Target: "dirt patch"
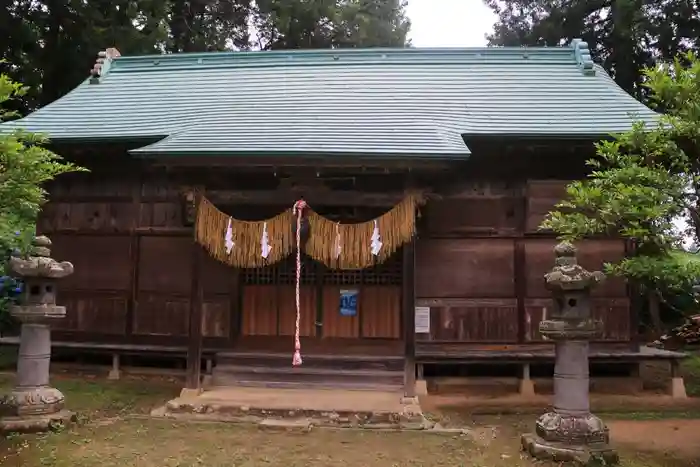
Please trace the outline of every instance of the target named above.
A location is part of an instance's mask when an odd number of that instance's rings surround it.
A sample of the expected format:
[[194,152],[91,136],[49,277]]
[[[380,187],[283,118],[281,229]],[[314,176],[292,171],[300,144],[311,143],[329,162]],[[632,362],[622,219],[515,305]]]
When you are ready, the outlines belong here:
[[645,421],[633,420],[614,420],[608,422],[614,442],[624,448],[641,452],[673,455],[677,457],[687,459],[695,465],[700,465],[700,420],[694,419],[692,420],[651,420]]
[[[421,397],[421,406],[424,412],[435,414],[439,417],[460,415],[469,416],[473,415],[516,414],[535,414],[540,413],[552,405],[552,395],[539,395],[527,398],[514,394],[501,397],[489,397],[459,394],[459,395],[427,396]],[[700,419],[700,398],[676,399],[666,396],[650,394],[633,396],[605,395],[591,395],[591,406],[594,413],[615,414],[631,414],[636,415],[641,413],[652,412],[671,414],[683,414],[682,418],[698,415]]]

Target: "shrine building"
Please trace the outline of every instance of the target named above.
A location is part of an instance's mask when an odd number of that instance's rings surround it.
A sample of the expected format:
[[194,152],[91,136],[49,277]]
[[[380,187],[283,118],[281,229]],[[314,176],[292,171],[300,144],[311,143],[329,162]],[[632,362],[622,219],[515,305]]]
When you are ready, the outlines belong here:
[[[552,305],[542,277],[553,265],[555,236],[538,228],[545,215],[562,198],[567,181],[583,178],[596,141],[631,128],[634,121],[655,122],[659,116],[627,94],[591,58],[587,43],[577,40],[561,48],[357,49],[192,53],[122,57],[114,47],[101,53],[94,68],[72,92],[23,118],[0,125],[0,131],[22,129],[48,136],[52,150],[91,171],[64,175],[49,186],[49,199],[38,221],[38,232],[51,237],[53,258],[74,262],[76,272],[62,282],[57,302],[67,307],[67,316],[53,331],[54,348],[112,355],[115,378],[124,359],[151,354],[187,359],[187,387],[245,386],[395,389],[409,396],[424,392],[431,377],[471,375],[483,366],[512,365],[521,381],[530,378],[530,366],[553,362],[553,347],[537,331]],[[591,363],[634,365],[644,359],[672,357],[643,347],[638,336],[638,303],[624,281],[613,277],[593,293],[593,316],[604,321],[604,335],[592,344]],[[594,238],[578,244],[580,264],[592,271],[631,252],[631,245],[619,238]]]

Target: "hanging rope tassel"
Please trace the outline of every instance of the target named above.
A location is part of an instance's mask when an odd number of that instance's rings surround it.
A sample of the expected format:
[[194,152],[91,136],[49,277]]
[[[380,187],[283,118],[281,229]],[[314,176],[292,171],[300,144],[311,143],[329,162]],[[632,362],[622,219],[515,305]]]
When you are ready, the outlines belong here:
[[295,292],[296,308],[295,337],[295,349],[292,362],[293,366],[298,366],[302,365],[300,338],[300,295],[301,263],[301,226],[302,212],[306,205],[305,201],[299,200],[294,205],[294,213],[296,216],[296,288]]

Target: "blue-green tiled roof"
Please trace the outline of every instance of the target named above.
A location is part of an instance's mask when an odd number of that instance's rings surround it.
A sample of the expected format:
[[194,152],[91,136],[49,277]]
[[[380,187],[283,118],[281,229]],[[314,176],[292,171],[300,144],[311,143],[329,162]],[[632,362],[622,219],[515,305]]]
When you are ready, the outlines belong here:
[[209,53],[115,58],[101,78],[86,81],[64,97],[18,121],[2,125],[43,133],[56,142],[151,138],[160,140],[134,152],[169,154],[232,154],[331,153],[397,156],[429,156],[460,157],[470,153],[462,137],[475,136],[590,137],[628,130],[635,119],[655,120],[657,115],[616,86],[600,67],[592,65],[586,44],[576,41],[571,47],[553,48],[406,49],[364,49]]

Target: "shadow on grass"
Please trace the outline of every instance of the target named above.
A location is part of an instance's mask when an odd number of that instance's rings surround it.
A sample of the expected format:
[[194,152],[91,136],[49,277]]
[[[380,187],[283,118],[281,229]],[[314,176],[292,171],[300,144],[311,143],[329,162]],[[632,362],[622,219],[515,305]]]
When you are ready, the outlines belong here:
[[[162,378],[142,378],[132,377],[119,381],[106,381],[102,378],[87,374],[76,376],[53,375],[51,382],[53,386],[62,391],[66,399],[66,407],[77,413],[80,418],[110,417],[128,414],[148,413],[153,407],[177,396],[180,386],[176,380],[170,380]],[[6,391],[12,388],[14,378],[10,376],[0,376],[0,390]]]
[[682,362],[681,369],[685,381],[687,394],[694,397],[700,397],[700,355],[696,352]]
[[[66,407],[76,414],[77,422],[71,430],[89,429],[94,423],[98,425],[106,420],[117,420],[121,417],[131,414],[147,414],[152,409],[177,396],[181,385],[177,380],[161,378],[140,378],[132,377],[119,381],[107,381],[102,377],[87,374],[66,376],[62,375],[52,375],[51,384],[63,392],[66,399]],[[0,439],[0,465],[13,465],[8,462],[13,459],[20,465],[35,467],[55,464],[48,461],[43,454],[31,455],[31,463],[21,463],[19,459],[36,446],[46,445],[49,440],[60,441],[64,435],[43,434],[45,435],[12,435]],[[0,394],[11,390],[14,383],[14,377],[9,375],[0,375]]]

